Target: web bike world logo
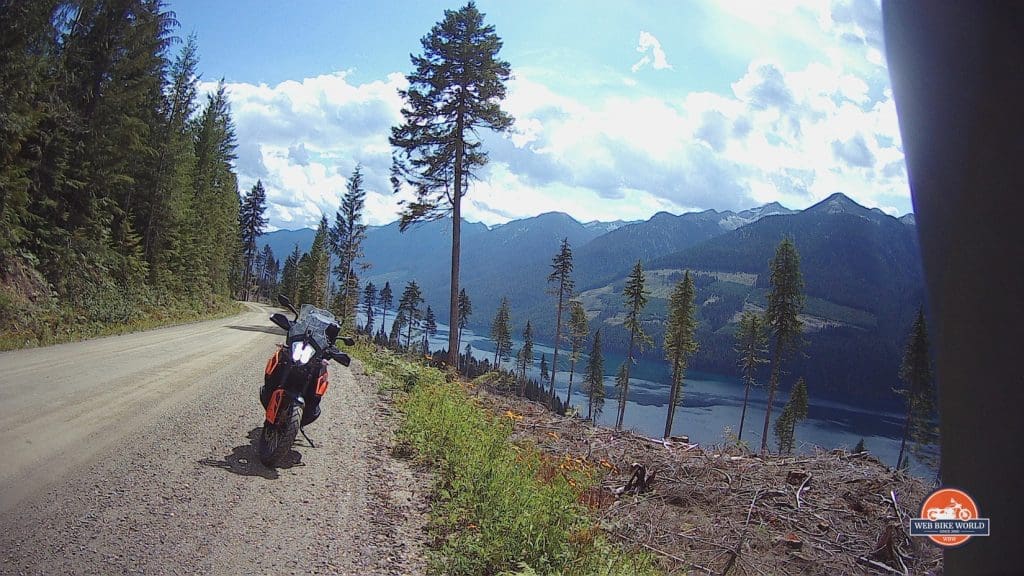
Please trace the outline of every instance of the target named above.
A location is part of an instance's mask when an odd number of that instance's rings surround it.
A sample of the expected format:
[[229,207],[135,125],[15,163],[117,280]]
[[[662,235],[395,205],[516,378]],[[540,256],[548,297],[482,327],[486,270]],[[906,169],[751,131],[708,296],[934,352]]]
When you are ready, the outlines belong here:
[[941,488],[931,493],[925,500],[921,509],[920,518],[911,519],[910,536],[926,536],[937,545],[944,547],[955,547],[964,544],[973,536],[989,536],[989,518],[981,518],[976,503],[966,492],[953,488]]

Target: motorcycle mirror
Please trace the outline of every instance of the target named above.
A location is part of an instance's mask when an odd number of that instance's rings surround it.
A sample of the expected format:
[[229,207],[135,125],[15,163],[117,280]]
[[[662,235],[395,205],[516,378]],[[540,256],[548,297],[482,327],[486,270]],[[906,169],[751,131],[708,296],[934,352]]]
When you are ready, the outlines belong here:
[[279,313],[275,313],[269,318],[272,322],[286,331],[290,330],[291,323],[284,315]]
[[340,326],[335,323],[331,323],[325,328],[325,333],[331,342],[333,342],[337,339],[340,332]]
[[278,294],[278,301],[281,305],[289,310],[294,314],[297,320],[298,313],[288,298],[283,294]]
[[350,365],[351,359],[345,352],[335,351],[332,355],[333,359],[344,366],[348,367]]
[[342,337],[341,339],[343,343],[347,346],[353,346],[355,345],[355,341],[353,338],[349,337]]

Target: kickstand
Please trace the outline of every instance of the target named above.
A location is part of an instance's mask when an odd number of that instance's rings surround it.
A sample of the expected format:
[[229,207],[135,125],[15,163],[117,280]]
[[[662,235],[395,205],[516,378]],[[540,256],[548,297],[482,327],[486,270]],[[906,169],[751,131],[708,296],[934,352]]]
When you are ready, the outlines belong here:
[[316,446],[310,438],[306,434],[303,428],[300,427],[300,431],[305,439],[309,442],[310,446],[314,448],[316,448]]

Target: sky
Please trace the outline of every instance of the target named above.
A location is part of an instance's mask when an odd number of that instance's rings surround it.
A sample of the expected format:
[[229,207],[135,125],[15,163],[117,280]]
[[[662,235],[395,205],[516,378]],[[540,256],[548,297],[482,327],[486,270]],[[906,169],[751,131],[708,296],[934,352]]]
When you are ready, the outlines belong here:
[[[660,211],[741,210],[774,201],[799,210],[837,192],[896,216],[912,211],[897,118],[885,62],[880,5],[874,0],[679,1],[479,0],[476,5],[504,42],[499,56],[511,64],[512,74],[502,107],[516,119],[510,133],[481,135],[490,158],[464,200],[463,217],[492,225],[551,211],[563,211],[581,221],[642,220]],[[388,179],[391,162],[390,128],[401,123],[401,90],[412,67],[409,56],[422,53],[420,39],[458,3],[404,0],[369,2],[325,0],[168,0],[183,37],[194,32],[198,39],[203,91],[208,92],[223,78],[229,92],[238,141],[236,168],[243,193],[261,179],[268,192],[270,229],[314,227],[323,213],[332,219],[353,169],[361,163],[367,191],[365,218],[373,226],[394,221],[407,190],[394,195]]]

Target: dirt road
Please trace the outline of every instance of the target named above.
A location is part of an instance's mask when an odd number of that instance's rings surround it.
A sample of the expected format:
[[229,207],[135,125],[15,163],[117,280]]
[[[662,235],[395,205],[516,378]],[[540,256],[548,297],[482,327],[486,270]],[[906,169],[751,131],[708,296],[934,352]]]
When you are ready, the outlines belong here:
[[422,506],[425,480],[388,454],[394,418],[376,394],[376,385],[354,369],[332,366],[330,388],[322,403],[323,416],[307,430],[318,447],[296,442],[289,466],[273,470],[262,467],[251,448],[263,417],[257,396],[266,359],[283,334],[267,320],[270,310],[254,307],[237,317],[0,355],[0,574],[421,574]]

